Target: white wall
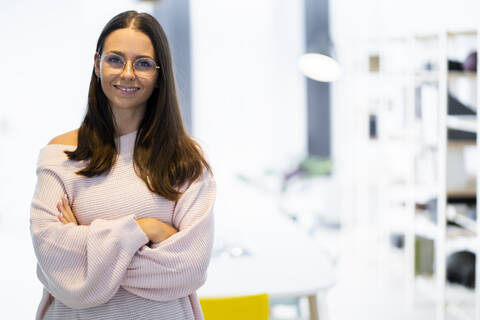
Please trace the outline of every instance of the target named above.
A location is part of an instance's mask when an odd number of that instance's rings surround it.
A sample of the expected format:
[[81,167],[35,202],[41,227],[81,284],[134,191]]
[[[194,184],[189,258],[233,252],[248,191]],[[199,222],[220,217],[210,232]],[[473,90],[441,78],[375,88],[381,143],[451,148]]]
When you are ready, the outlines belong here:
[[296,65],[297,59],[304,51],[303,28],[303,1],[272,0],[258,1],[253,0],[239,1],[191,0],[193,71],[193,134],[204,146],[216,174],[218,189],[217,208],[221,208],[222,218],[240,210],[238,202],[241,197],[235,188],[235,173],[242,173],[257,176],[269,168],[282,168],[307,154],[305,91],[305,82]]

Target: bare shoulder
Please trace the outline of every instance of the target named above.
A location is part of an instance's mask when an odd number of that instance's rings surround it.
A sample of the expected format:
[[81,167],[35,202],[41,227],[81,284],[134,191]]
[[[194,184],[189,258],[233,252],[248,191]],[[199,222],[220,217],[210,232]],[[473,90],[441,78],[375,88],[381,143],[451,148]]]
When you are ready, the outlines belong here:
[[78,128],[74,130],[70,131],[55,137],[48,143],[49,145],[53,144],[68,145],[77,146]]

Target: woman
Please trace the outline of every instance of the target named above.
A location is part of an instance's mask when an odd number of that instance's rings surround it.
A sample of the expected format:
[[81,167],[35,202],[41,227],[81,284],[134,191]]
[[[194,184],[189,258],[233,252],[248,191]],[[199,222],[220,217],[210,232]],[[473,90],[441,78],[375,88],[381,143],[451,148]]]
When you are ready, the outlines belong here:
[[148,14],[126,11],[112,18],[105,27],[98,39],[89,91],[87,112],[80,128],[58,136],[40,150],[37,166],[37,183],[31,206],[30,229],[37,261],[37,276],[44,286],[43,297],[37,311],[37,319],[203,319],[196,291],[205,282],[213,241],[213,208],[216,192],[215,180],[198,144],[187,133],[183,124],[176,95],[170,52],[165,34],[157,20]]

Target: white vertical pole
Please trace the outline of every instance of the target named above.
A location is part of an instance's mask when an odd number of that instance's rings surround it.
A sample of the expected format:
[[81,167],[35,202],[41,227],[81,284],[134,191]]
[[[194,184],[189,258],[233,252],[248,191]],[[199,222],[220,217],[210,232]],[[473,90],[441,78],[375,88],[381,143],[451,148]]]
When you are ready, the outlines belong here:
[[446,30],[441,30],[439,37],[439,98],[438,121],[438,139],[437,162],[438,167],[437,200],[437,233],[435,241],[435,262],[436,266],[435,271],[437,288],[436,299],[436,320],[445,320],[445,300],[446,278],[446,222],[447,188],[446,174],[447,166],[446,158],[447,152],[447,102],[448,66],[447,55],[447,46],[448,36]]
[[[408,84],[407,90],[408,94],[407,99],[407,139],[410,164],[410,168],[409,175],[406,182],[407,194],[406,206],[407,220],[405,232],[405,258],[406,266],[405,270],[406,290],[406,297],[409,308],[413,308],[415,299],[415,211],[415,174],[416,168],[415,164],[416,148],[414,137],[415,119],[415,71],[416,65],[413,64],[412,69],[408,70],[409,77],[406,79]],[[410,61],[415,61],[413,56],[415,53],[415,38],[412,34],[407,43],[410,57]]]

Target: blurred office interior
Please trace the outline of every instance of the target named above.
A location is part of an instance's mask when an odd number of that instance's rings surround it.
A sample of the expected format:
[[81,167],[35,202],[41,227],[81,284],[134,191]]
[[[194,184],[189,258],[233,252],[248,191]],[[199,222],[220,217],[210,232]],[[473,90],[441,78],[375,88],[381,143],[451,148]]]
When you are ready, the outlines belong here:
[[[268,293],[271,320],[290,319],[480,319],[480,294],[475,255],[479,247],[480,224],[477,218],[478,175],[477,108],[477,49],[480,44],[478,0],[437,1],[347,0],[261,0],[232,1],[196,0],[2,1],[0,12],[3,40],[1,55],[3,97],[0,112],[0,245],[4,259],[0,271],[0,319],[32,319],[42,294],[42,286],[35,274],[35,258],[29,232],[29,207],[36,181],[35,168],[39,150],[55,136],[78,127],[84,115],[96,41],[105,23],[116,14],[129,9],[150,13],[157,18],[166,31],[172,51],[183,118],[190,134],[202,145],[218,182],[215,209],[215,243],[207,281],[198,292],[200,297],[241,296]],[[325,65],[301,65],[300,61],[308,52],[333,58],[341,73],[329,79],[331,70]],[[308,71],[327,77],[320,82],[309,77]]]

